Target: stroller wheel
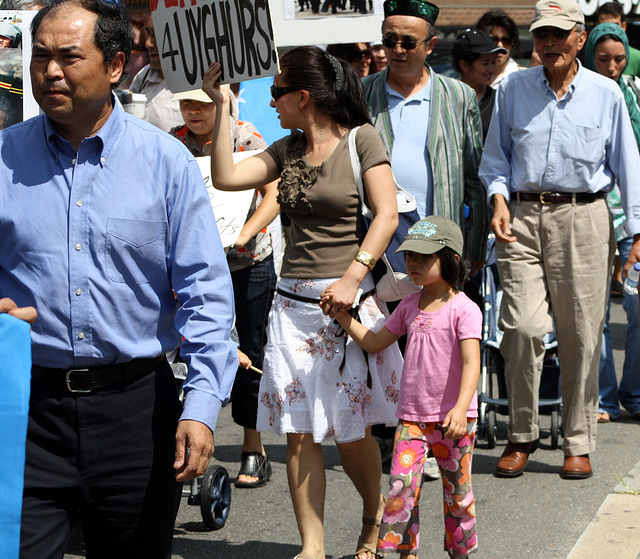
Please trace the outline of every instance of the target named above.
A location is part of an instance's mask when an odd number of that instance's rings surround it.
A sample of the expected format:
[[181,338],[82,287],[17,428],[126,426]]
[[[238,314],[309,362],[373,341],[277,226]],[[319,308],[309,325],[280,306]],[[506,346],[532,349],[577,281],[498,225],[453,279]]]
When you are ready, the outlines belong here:
[[551,448],[555,450],[559,447],[560,425],[559,418],[559,414],[557,410],[553,410],[551,413],[551,419],[550,434],[551,440],[550,442]]
[[477,432],[477,439],[484,439],[486,434],[486,412],[487,404],[483,402],[479,402],[478,409]]
[[487,438],[488,448],[491,449],[495,448],[497,439],[497,433],[496,414],[495,410],[489,410],[486,415],[486,434]]
[[201,513],[205,526],[211,530],[220,530],[225,524],[229,514],[231,495],[231,490],[230,479],[227,470],[223,467],[219,465],[210,465],[202,478],[202,482],[200,494],[200,503]]

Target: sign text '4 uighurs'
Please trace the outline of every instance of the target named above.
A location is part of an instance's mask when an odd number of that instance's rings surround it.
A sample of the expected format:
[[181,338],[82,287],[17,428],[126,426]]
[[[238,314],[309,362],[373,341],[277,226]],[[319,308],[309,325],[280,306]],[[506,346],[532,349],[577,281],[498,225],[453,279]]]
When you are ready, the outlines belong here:
[[221,62],[222,67],[222,83],[233,83],[255,78],[276,75],[278,71],[278,62],[269,7],[267,0],[186,0],[150,0],[156,39],[166,82],[170,90],[175,93],[200,88],[203,74],[213,61]]

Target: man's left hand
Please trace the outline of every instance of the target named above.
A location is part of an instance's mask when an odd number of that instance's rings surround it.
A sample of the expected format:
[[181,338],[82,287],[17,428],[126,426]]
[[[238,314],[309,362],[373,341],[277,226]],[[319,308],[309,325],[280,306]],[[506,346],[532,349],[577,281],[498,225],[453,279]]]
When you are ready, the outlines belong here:
[[176,434],[176,447],[174,467],[177,473],[176,480],[180,482],[194,479],[201,476],[205,473],[214,450],[214,441],[213,434],[208,426],[200,422],[192,420],[184,420],[179,422]]

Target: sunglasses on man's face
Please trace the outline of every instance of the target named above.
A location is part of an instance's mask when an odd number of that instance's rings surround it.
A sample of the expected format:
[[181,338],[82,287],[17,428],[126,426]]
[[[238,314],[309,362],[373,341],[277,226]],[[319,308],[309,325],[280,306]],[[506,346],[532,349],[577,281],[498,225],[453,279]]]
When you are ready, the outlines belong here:
[[270,88],[270,91],[272,99],[275,102],[281,97],[286,94],[292,92],[300,90],[296,88],[284,87],[272,85]]
[[532,31],[533,37],[537,40],[546,40],[551,33],[555,39],[561,41],[566,40],[569,36],[572,33],[573,29],[565,30],[557,28],[542,27]]
[[386,48],[393,49],[399,44],[401,48],[408,51],[416,49],[418,45],[419,45],[428,41],[421,41],[417,42],[411,39],[401,41],[397,41],[390,37],[382,38],[382,43]]

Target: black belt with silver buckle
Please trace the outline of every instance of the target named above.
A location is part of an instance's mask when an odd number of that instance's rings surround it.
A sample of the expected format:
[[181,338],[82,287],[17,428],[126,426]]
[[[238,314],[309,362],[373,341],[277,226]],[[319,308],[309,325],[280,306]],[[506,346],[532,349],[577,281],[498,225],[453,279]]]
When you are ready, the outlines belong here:
[[571,193],[561,192],[546,191],[542,192],[515,192],[516,197],[519,201],[532,202],[538,202],[544,204],[566,203],[577,202],[575,203],[592,202],[596,200],[605,198],[606,193],[601,191],[594,193]]
[[94,390],[111,386],[129,380],[136,380],[150,374],[161,364],[166,357],[163,355],[158,357],[145,359],[137,359],[124,363],[92,368],[79,368],[65,369],[41,367],[36,365],[32,366],[32,379],[54,386],[66,388],[72,393],[90,393]]

